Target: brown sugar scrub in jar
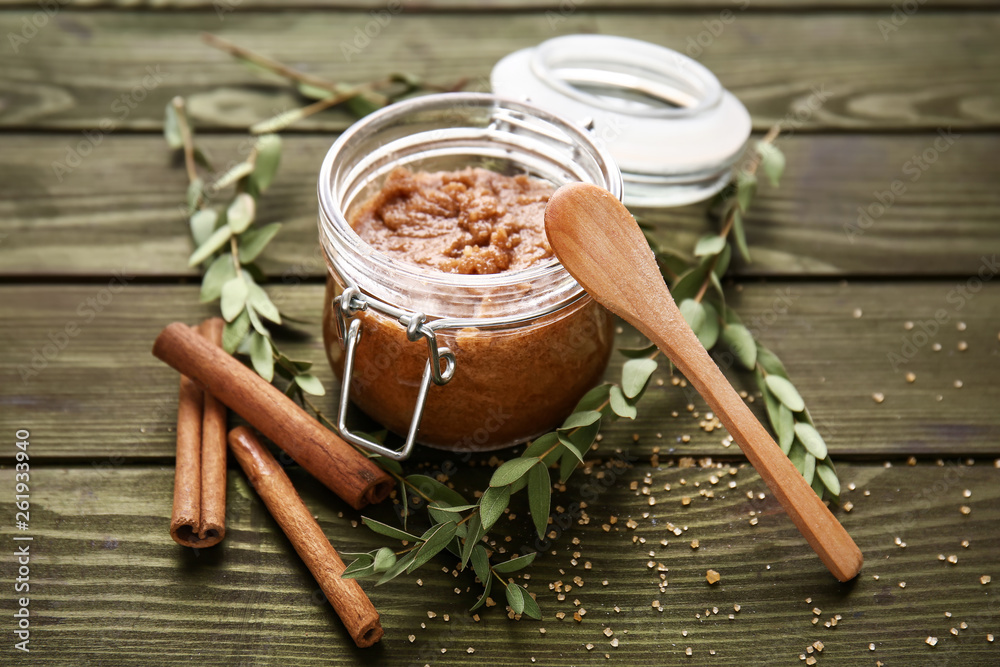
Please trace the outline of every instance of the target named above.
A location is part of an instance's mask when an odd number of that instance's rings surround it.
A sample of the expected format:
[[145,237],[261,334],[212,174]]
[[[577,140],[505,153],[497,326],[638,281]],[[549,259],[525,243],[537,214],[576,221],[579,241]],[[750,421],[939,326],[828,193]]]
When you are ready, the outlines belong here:
[[457,451],[483,451],[516,444],[557,427],[585,392],[600,381],[613,343],[613,318],[589,297],[554,257],[544,235],[544,206],[555,187],[564,182],[581,180],[596,183],[620,197],[621,185],[618,169],[581,128],[525,104],[482,94],[431,95],[393,105],[357,123],[333,145],[324,163],[319,180],[320,236],[330,268],[324,311],[324,340],[331,365],[343,379],[351,401],[386,427],[408,438],[402,452],[385,451],[350,433],[345,424],[346,396],[342,396],[338,423],[345,438],[395,458],[405,458],[414,441]]

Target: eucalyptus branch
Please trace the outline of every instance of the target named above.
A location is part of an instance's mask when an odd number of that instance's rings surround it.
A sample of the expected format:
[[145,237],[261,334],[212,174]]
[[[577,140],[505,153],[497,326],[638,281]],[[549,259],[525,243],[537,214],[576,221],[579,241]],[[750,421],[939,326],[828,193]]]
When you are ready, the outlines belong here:
[[237,45],[216,35],[204,32],[201,37],[206,44],[223,51],[252,66],[283,77],[297,84],[297,90],[303,96],[318,100],[306,106],[283,111],[272,117],[254,124],[250,129],[251,134],[261,134],[277,132],[303,119],[330,108],[346,103],[354,114],[360,117],[411,93],[425,91],[457,91],[465,86],[467,79],[463,78],[451,85],[441,86],[425,82],[418,76],[407,73],[398,73],[370,82],[353,85],[343,84],[300,71],[269,57]]
[[748,159],[735,176],[735,185],[723,193],[722,224],[719,234],[702,237],[697,243],[694,253],[699,260],[698,264],[681,273],[664,273],[680,311],[706,348],[710,350],[720,341],[730,348],[739,364],[753,373],[767,409],[768,419],[782,449],[821,497],[827,492],[833,496],[839,496],[840,486],[824,440],[816,428],[801,396],[790,380],[781,362],[773,353],[758,342],[732,309],[726,307],[720,279],[728,267],[733,250],[730,241],[749,262],[742,219],[756,193],[757,171],[762,169],[774,185],[779,181],[785,165],[784,157],[774,144],[779,134],[779,127],[773,127],[755,146]]

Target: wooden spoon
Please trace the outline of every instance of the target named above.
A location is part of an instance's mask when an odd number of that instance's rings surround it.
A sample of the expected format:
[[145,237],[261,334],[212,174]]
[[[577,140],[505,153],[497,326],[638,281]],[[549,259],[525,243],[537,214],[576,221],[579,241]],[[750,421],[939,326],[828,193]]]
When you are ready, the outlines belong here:
[[651,249],[630,213],[611,193],[591,184],[575,183],[562,186],[550,198],[545,213],[546,232],[550,243],[560,261],[593,298],[637,328],[659,347],[702,395],[823,562],[840,581],[849,581],[859,573],[864,558],[856,544],[736,393],[679,312],[659,270]]

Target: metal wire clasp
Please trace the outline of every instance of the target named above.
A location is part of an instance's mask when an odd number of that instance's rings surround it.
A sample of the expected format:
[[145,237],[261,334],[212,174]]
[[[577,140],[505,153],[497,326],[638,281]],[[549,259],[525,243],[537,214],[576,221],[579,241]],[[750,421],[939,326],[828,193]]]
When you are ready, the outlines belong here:
[[[428,390],[432,382],[440,386],[448,383],[453,377],[456,364],[454,353],[447,348],[438,346],[435,330],[422,313],[402,310],[362,293],[356,285],[350,285],[333,300],[333,304],[339,338],[345,351],[342,383],[337,425],[342,437],[353,444],[397,461],[407,459],[414,446]],[[407,339],[413,343],[425,337],[428,347],[428,356],[405,443],[401,449],[393,450],[351,433],[346,424],[350,385],[356,349],[361,339],[361,320],[353,318],[356,314],[369,308],[398,321],[406,330]],[[445,367],[441,369],[442,359]]]

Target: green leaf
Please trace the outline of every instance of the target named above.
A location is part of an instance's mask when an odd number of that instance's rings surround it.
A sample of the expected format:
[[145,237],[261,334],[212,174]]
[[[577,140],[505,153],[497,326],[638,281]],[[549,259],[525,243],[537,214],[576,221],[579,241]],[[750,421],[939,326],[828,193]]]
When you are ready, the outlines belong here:
[[560,460],[560,482],[566,482],[582,460],[582,456],[578,448],[571,443],[567,442],[563,442],[564,446],[564,450]]
[[657,351],[657,346],[651,343],[650,345],[642,348],[619,348],[618,352],[627,358],[631,359],[636,358],[647,358]]
[[298,92],[306,98],[317,100],[327,99],[334,96],[335,93],[327,89],[301,82],[297,84]]
[[489,487],[480,499],[480,515],[484,531],[489,531],[502,514],[509,502],[510,495],[510,491],[509,487]]
[[732,213],[733,217],[733,222],[732,231],[735,244],[741,256],[745,262],[750,263],[751,259],[747,243],[743,218],[741,212],[735,206]]
[[233,166],[212,184],[212,191],[217,192],[235,183],[253,172],[254,166],[251,162],[245,161]]
[[716,344],[718,340],[720,332],[720,317],[718,312],[712,304],[706,301],[702,305],[705,315],[704,322],[697,332],[697,337],[706,350],[712,349]]
[[263,121],[258,122],[250,127],[250,133],[256,135],[274,133],[286,128],[305,117],[304,108],[293,108],[279,113]]
[[794,441],[787,455],[789,459],[801,474],[805,469],[805,460],[809,455],[799,441]]
[[642,392],[649,380],[652,374],[657,368],[657,362],[652,359],[633,359],[628,361],[623,365],[621,386],[624,394],[628,398],[633,398],[637,396]]
[[190,218],[190,226],[192,237],[196,246],[200,246],[206,242],[212,235],[215,230],[218,217],[217,212],[213,209],[202,209],[193,213]]
[[249,315],[244,309],[236,319],[231,322],[227,322],[224,326],[223,335],[223,348],[227,353],[232,354],[240,345],[249,331],[250,327],[250,320]]
[[792,383],[787,379],[778,375],[771,374],[766,376],[765,380],[768,387],[781,402],[793,412],[799,412],[803,410],[805,406],[804,401]]
[[410,72],[396,72],[389,75],[393,81],[403,83],[410,89],[421,89],[424,85],[423,79],[418,75]]
[[247,230],[252,223],[254,219],[256,208],[256,203],[253,197],[245,192],[241,192],[235,196],[227,210],[227,223],[234,234],[240,234]]
[[437,524],[428,529],[420,539],[423,540],[423,544],[417,549],[413,560],[407,569],[408,574],[428,561],[447,546],[455,536],[457,528],[456,522],[450,521],[446,523]]
[[692,263],[692,258],[686,256],[669,248],[657,247],[655,240],[651,239],[647,236],[651,246],[654,250],[657,263],[664,278],[669,283],[673,278],[682,274],[689,270]]
[[720,335],[722,342],[726,344],[744,368],[751,370],[755,368],[757,356],[757,345],[751,333],[744,325],[727,323],[721,330]]
[[[428,506],[429,509],[435,509],[440,512],[445,513],[461,513],[479,507],[475,504],[469,504],[454,506],[438,504]],[[436,502],[440,503],[443,501],[438,501]]]
[[761,159],[760,166],[769,180],[772,186],[778,186],[784,170],[786,162],[785,157],[781,150],[772,144],[761,141],[758,141],[755,148]]
[[406,571],[415,556],[415,551],[410,551],[396,561],[395,565],[393,566],[377,581],[375,585],[379,586],[390,581],[401,574]]
[[537,620],[541,620],[541,611],[536,601],[528,594],[526,592],[523,596],[524,606],[523,614]]
[[716,280],[723,277],[728,269],[731,261],[732,253],[731,245],[727,244],[719,255],[712,271],[713,275]]
[[484,585],[484,591],[479,599],[475,605],[469,609],[470,613],[474,611],[481,607],[487,600],[489,596],[492,586],[493,579],[491,576]]
[[807,452],[805,455],[803,468],[801,472],[807,483],[811,485],[813,482],[816,466],[816,458]]
[[265,191],[272,181],[280,163],[281,147],[281,138],[275,134],[264,134],[258,137],[256,144],[257,155],[255,161],[252,177],[260,192]]
[[164,127],[163,131],[166,142],[171,149],[178,149],[183,148],[184,144],[180,123],[176,110],[171,101],[166,105],[165,112]]
[[530,469],[528,477],[528,493],[530,513],[539,539],[543,538],[546,530],[550,512],[551,500],[551,480],[548,470],[542,465],[537,465]]
[[553,448],[558,442],[558,434],[554,432],[550,432],[536,438],[522,453],[522,457],[532,456],[539,457],[548,452],[543,460],[543,465],[548,466],[554,463],[559,457],[559,447]]
[[679,303],[679,310],[681,314],[690,327],[697,333],[704,323],[706,315],[703,304],[693,299],[686,299]]
[[374,532],[392,538],[412,542],[419,541],[420,538],[416,536],[394,527],[375,520],[368,517],[362,517],[362,523]]
[[783,452],[787,455],[795,438],[796,433],[793,413],[785,405],[779,405],[777,422],[773,424],[776,432],[779,438],[779,444]]
[[778,357],[768,349],[758,344],[757,355],[757,361],[766,372],[770,375],[777,375],[788,379],[787,371]]
[[[250,318],[251,323],[255,331],[256,331],[261,335],[270,338],[270,333],[264,325],[259,316],[251,304],[247,303],[246,310]],[[249,353],[248,349],[247,353]]]
[[341,576],[344,579],[354,579],[370,575],[375,573],[375,566],[373,561],[370,556],[367,560],[360,558],[356,560],[347,566]]
[[514,583],[506,585],[506,596],[508,603],[515,614],[520,614],[524,611],[525,605],[524,600],[525,594],[523,589]]
[[254,261],[278,232],[282,228],[282,223],[272,223],[255,229],[249,229],[240,236],[238,246],[239,255],[241,263],[246,264]]
[[599,421],[601,417],[600,412],[590,411],[574,412],[566,418],[559,430],[568,430],[591,425]]
[[222,288],[228,281],[236,277],[236,273],[231,254],[227,253],[222,253],[215,258],[209,266],[203,277],[200,295],[200,302],[205,303],[213,301],[221,296]]
[[818,431],[810,424],[803,422],[794,423],[794,432],[807,451],[818,459],[821,460],[826,458],[828,451],[826,443]]
[[238,276],[229,280],[222,286],[221,295],[221,311],[224,319],[228,322],[233,321],[243,310],[246,303],[248,292],[248,287],[242,276]]
[[[821,479],[818,474],[814,473],[813,481],[812,482],[811,487],[818,497],[822,500],[824,497],[825,488]],[[818,473],[819,464],[816,464],[816,470]]]
[[603,415],[608,413],[610,409],[606,403],[608,399],[611,383],[605,383],[595,387],[586,393],[580,400],[574,409],[574,413],[579,412],[599,411]]
[[737,176],[737,199],[740,210],[745,213],[748,209],[750,203],[756,193],[757,179],[755,175],[740,170]]
[[325,390],[321,381],[315,376],[309,373],[297,375],[295,377],[295,383],[302,388],[305,392],[315,396],[320,396],[325,395]]
[[277,307],[273,303],[263,288],[258,285],[247,276],[249,284],[247,300],[261,316],[277,324],[281,324],[281,317]]
[[252,363],[255,370],[261,377],[269,382],[273,381],[274,367],[274,363],[271,343],[268,338],[255,331],[251,334],[250,353]]
[[188,266],[194,267],[206,260],[223,247],[228,242],[232,235],[232,230],[227,227],[220,227],[202,244],[198,247],[190,257],[188,261]]
[[[578,460],[582,462],[584,456],[593,443],[599,431],[601,424],[601,413],[589,411],[571,414],[564,422],[563,426],[557,429],[557,435],[564,448]],[[563,473],[567,472],[568,463],[563,459],[561,466]]]
[[524,475],[534,466],[540,462],[537,458],[517,458],[508,461],[501,465],[494,473],[489,483],[491,487],[497,487],[510,485],[519,479]]
[[214,171],[214,168],[206,153],[202,149],[195,145],[193,152],[193,155],[195,162],[210,171]]
[[395,564],[397,559],[393,550],[387,547],[381,547],[376,553],[374,557],[374,572],[384,572],[390,569]]
[[188,210],[189,214],[194,213],[198,208],[198,206],[203,197],[204,191],[204,181],[199,177],[190,182],[187,189],[186,199],[188,206]]
[[698,266],[680,275],[670,288],[671,295],[678,304],[684,300],[690,298],[694,298],[700,290],[703,283],[707,278],[709,273],[709,262],[701,262]]
[[833,497],[839,497],[841,489],[838,477],[836,472],[832,465],[827,461],[823,461],[816,466],[816,474]]
[[412,474],[406,477],[406,481],[411,485],[415,487],[424,495],[435,501],[439,501],[451,506],[461,506],[468,505],[468,501],[458,492],[435,479],[425,475],[417,474]]
[[482,544],[476,544],[472,550],[471,559],[474,571],[481,582],[485,585],[489,582],[491,578],[488,554],[485,548]]
[[[370,91],[362,91],[346,100],[346,105],[353,113],[359,117],[365,116],[385,106],[388,102],[388,98],[378,93]],[[342,88],[342,92],[347,92],[355,87],[353,86],[338,86],[338,88]]]
[[474,547],[478,545],[484,533],[479,513],[477,511],[467,523],[468,528],[466,537],[461,552],[461,564],[463,570],[470,559]]
[[699,239],[694,250],[695,257],[702,257],[716,255],[723,251],[726,246],[726,238],[716,235],[708,235]]
[[515,572],[529,566],[536,557],[536,553],[529,553],[529,554],[508,560],[493,567],[493,571],[498,574],[507,574]]
[[623,418],[634,419],[637,415],[637,410],[635,406],[630,404],[619,387],[616,385],[612,387],[610,395],[610,405],[615,414]]

